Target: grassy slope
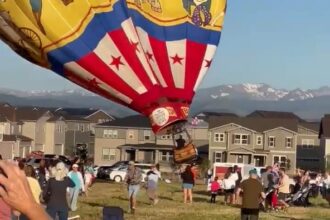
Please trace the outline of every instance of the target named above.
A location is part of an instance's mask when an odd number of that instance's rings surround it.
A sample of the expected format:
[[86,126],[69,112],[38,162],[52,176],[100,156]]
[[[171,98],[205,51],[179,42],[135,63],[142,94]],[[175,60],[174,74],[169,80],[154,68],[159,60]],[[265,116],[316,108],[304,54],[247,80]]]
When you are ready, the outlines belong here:
[[[182,195],[179,184],[168,184],[162,183],[159,190],[160,202],[155,206],[150,206],[146,195],[145,190],[141,190],[138,197],[138,207],[135,215],[125,214],[125,219],[144,220],[181,220],[185,219],[194,220],[217,220],[215,219],[230,220],[239,219],[240,209],[222,205],[223,197],[218,197],[218,204],[210,204],[207,202],[209,198],[208,194],[205,194],[205,186],[197,186],[195,189],[194,204],[190,205],[182,203]],[[121,184],[107,183],[96,183],[93,187],[89,197],[81,197],[79,203],[79,211],[71,214],[72,215],[79,214],[83,220],[101,220],[102,206],[121,206],[126,212],[128,207],[127,194],[125,189]],[[269,220],[283,219],[294,220],[292,219],[303,220],[312,219],[317,220],[330,219],[330,210],[328,204],[323,200],[319,198],[311,200],[314,207],[306,208],[298,208],[294,207],[290,208],[288,213],[262,213],[260,219]]]

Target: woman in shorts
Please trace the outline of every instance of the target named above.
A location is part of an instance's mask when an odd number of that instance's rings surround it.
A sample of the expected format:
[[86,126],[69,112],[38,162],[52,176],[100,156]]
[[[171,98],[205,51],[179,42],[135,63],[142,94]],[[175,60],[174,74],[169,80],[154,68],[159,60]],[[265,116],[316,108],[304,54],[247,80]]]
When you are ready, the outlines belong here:
[[192,190],[195,183],[194,179],[194,175],[193,173],[190,165],[188,165],[183,173],[181,173],[182,184],[184,196],[184,203],[188,203],[187,202],[188,199],[191,204],[193,199],[192,194]]

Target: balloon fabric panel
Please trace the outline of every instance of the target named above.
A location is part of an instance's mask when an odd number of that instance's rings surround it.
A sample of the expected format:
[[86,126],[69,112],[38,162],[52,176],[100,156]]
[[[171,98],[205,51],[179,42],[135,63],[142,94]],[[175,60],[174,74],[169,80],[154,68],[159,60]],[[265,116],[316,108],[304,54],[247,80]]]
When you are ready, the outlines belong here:
[[33,63],[52,70],[58,74],[85,88],[106,98],[126,106],[150,118],[152,127],[155,132],[168,132],[171,124],[186,120],[194,94],[211,64],[215,51],[220,39],[226,8],[226,0],[71,0],[0,0],[0,38],[18,54]]

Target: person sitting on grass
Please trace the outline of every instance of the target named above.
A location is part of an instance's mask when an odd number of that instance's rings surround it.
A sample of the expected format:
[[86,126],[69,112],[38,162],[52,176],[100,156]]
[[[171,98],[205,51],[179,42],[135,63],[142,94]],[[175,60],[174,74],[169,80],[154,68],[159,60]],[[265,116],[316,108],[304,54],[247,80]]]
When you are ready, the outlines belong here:
[[220,189],[220,185],[218,181],[218,177],[217,176],[213,179],[215,180],[211,182],[211,196],[210,203],[216,203],[216,196],[217,196]]

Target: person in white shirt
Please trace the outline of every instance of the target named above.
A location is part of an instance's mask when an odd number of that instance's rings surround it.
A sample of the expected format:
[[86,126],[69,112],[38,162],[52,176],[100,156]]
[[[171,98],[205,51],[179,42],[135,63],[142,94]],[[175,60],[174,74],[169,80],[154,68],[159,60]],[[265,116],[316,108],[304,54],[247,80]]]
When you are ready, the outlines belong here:
[[232,166],[231,168],[230,166],[227,170],[226,174],[225,174],[223,182],[223,186],[225,194],[225,204],[233,204],[234,202],[234,198],[235,188],[236,184],[235,175],[234,176],[232,172],[233,170]]
[[152,205],[156,205],[157,204],[159,200],[158,199],[157,193],[158,183],[159,179],[161,178],[160,173],[156,168],[157,167],[153,165],[151,168],[151,169],[147,174],[147,184],[146,186],[147,190],[147,194]]

